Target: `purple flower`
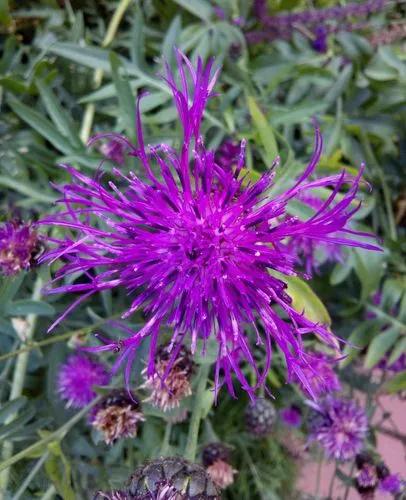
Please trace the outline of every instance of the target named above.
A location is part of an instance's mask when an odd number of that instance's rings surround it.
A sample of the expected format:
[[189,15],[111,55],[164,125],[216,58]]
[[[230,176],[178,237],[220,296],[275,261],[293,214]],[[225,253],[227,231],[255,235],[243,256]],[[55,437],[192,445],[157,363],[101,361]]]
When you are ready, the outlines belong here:
[[[244,164],[244,140],[236,164],[226,171],[215,163],[215,152],[205,149],[200,129],[207,100],[212,96],[217,74],[211,77],[212,59],[205,67],[200,59],[195,68],[183,54],[177,52],[179,87],[168,67],[166,81],[172,92],[183,130],[180,152],[167,145],[145,146],[138,102],[137,107],[137,146],[133,145],[124,137],[112,134],[128,147],[132,156],[138,158],[142,169],[138,175],[131,171],[128,175],[117,169],[112,170],[117,180],[103,184],[101,175],[91,178],[69,166],[64,166],[72,178],[72,183],[60,187],[65,210],[47,218],[43,223],[74,231],[75,237],[68,234],[62,239],[52,238],[54,246],[44,259],[50,261],[63,257],[65,264],[57,271],[56,280],[81,273],[86,277],[79,282],[63,283],[48,293],[80,293],[79,297],[49,329],[54,328],[71,310],[95,293],[120,287],[132,294],[132,301],[122,318],[127,318],[142,308],[147,317],[146,323],[139,331],[131,332],[124,326],[128,336],[118,340],[105,340],[105,345],[91,349],[98,351],[109,350],[120,353],[115,368],[127,361],[126,382],[129,382],[132,362],[141,343],[149,336],[150,342],[147,376],[152,378],[156,372],[154,361],[162,327],[169,327],[172,333],[170,360],[163,378],[163,383],[185,341],[194,354],[200,340],[204,347],[210,338],[217,343],[217,358],[215,366],[215,393],[224,382],[231,394],[235,395],[231,375],[235,373],[241,385],[251,396],[258,387],[264,384],[271,365],[272,343],[277,345],[285,357],[289,378],[295,374],[306,385],[304,368],[309,364],[301,338],[307,334],[316,334],[326,345],[335,346],[336,338],[326,326],[310,320],[301,312],[294,309],[282,276],[295,274],[295,260],[284,244],[288,238],[304,236],[316,241],[348,245],[377,250],[375,246],[360,241],[359,235],[369,236],[346,228],[348,221],[360,206],[354,202],[362,172],[355,178],[344,173],[310,181],[321,154],[323,140],[317,127],[314,154],[302,175],[283,193],[271,198],[266,194],[273,183],[274,171],[266,171],[255,184],[240,175]],[[332,186],[330,197],[308,221],[286,217],[287,203],[300,194],[323,186]],[[258,377],[252,388],[239,364],[246,360]],[[254,341],[264,349],[264,357],[259,367],[251,351]],[[350,188],[337,201],[337,193],[348,183]],[[285,320],[273,306],[283,310]]]
[[57,384],[57,389],[61,398],[67,401],[66,406],[76,408],[82,408],[92,401],[96,395],[92,386],[103,386],[109,383],[110,377],[105,367],[102,363],[98,362],[83,354],[74,354],[69,357],[66,363],[62,364],[59,370]]
[[[333,363],[338,361],[323,353],[310,352],[308,355],[305,366],[303,366],[303,371],[304,377],[303,381],[297,376],[294,377],[293,381],[298,382],[303,392],[309,396],[315,395],[317,397],[336,391],[341,391],[341,385],[337,375],[334,371],[332,365]],[[311,391],[308,390],[310,385]]]
[[328,458],[344,461],[353,459],[362,448],[368,429],[368,421],[365,412],[353,401],[328,396],[325,400],[318,404],[313,403],[309,403],[316,411],[310,422],[310,441],[317,441],[323,448]]
[[401,492],[404,487],[403,481],[400,478],[398,474],[389,474],[384,478],[380,481],[379,488],[382,491],[386,493],[393,494],[395,495]]
[[326,28],[322,25],[318,25],[320,26],[317,26],[314,32],[315,38],[312,43],[312,46],[314,50],[320,53],[326,53],[327,51],[327,38],[328,32]]
[[41,251],[41,241],[36,231],[28,224],[24,224],[18,221],[9,221],[0,226],[0,270],[3,274],[8,275],[16,274],[21,271],[29,269],[35,262]]
[[241,145],[232,141],[231,139],[226,139],[220,146],[215,155],[215,162],[225,170],[228,171],[232,171],[233,166],[237,165],[239,160],[241,149]]
[[291,406],[280,411],[280,415],[282,419],[285,424],[291,427],[299,427],[301,424],[302,419],[300,410],[296,407],[295,406]]
[[106,158],[119,165],[123,165],[125,161],[125,155],[124,155],[126,148],[125,144],[121,141],[113,138],[107,142],[103,143],[100,147],[101,152]]

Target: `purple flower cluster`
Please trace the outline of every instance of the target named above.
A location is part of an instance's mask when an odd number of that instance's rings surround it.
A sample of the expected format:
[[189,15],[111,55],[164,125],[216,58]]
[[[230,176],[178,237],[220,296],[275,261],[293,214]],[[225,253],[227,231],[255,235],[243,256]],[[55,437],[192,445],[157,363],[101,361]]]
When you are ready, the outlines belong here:
[[362,29],[368,26],[364,23],[343,23],[342,21],[347,18],[360,17],[366,17],[373,13],[378,12],[385,8],[388,4],[388,0],[369,0],[362,3],[352,3],[342,6],[337,6],[321,9],[314,9],[286,14],[279,14],[271,16],[266,13],[266,7],[265,2],[261,1],[255,2],[253,10],[261,26],[261,30],[247,33],[247,38],[248,42],[253,44],[268,40],[283,39],[290,39],[295,31],[300,31],[311,36],[313,49],[318,52],[323,53],[327,51],[327,40],[328,34],[340,31],[352,31]]
[[328,395],[323,401],[318,404],[311,404],[315,412],[310,421],[310,429],[309,440],[318,442],[324,450],[327,457],[341,461],[345,461],[353,459],[362,448],[368,429],[368,420],[364,410],[359,407],[354,401],[336,398]]
[[[305,351],[302,336],[314,334],[327,345],[336,347],[336,339],[328,327],[310,320],[302,311],[294,310],[283,276],[296,274],[294,257],[286,244],[289,239],[303,237],[312,241],[378,250],[376,246],[360,241],[360,236],[371,236],[348,229],[347,224],[360,205],[355,200],[362,173],[354,177],[344,173],[320,179],[311,179],[322,151],[322,138],[317,127],[313,156],[304,171],[285,192],[270,199],[267,191],[273,185],[274,170],[267,171],[254,184],[241,174],[244,164],[244,140],[236,162],[226,169],[217,164],[215,152],[205,149],[200,130],[207,101],[212,97],[217,75],[211,76],[213,60],[205,66],[200,59],[195,68],[182,53],[177,52],[179,85],[168,67],[166,81],[173,95],[183,133],[179,151],[165,144],[146,146],[144,141],[138,100],[137,107],[137,145],[133,145],[126,137],[115,134],[98,135],[93,141],[109,135],[126,146],[129,155],[139,160],[142,170],[139,174],[113,170],[116,181],[108,180],[105,184],[100,173],[92,179],[69,165],[64,165],[73,182],[59,187],[64,210],[48,217],[43,223],[73,231],[62,239],[52,238],[53,247],[43,259],[51,262],[63,256],[63,263],[55,278],[64,282],[48,293],[76,293],[81,294],[50,328],[54,328],[77,306],[95,293],[123,287],[133,298],[122,318],[126,319],[142,308],[147,317],[146,325],[122,339],[103,339],[104,345],[88,349],[119,352],[115,368],[127,362],[126,380],[129,384],[132,362],[141,343],[149,336],[150,344],[147,377],[154,377],[156,373],[155,357],[160,341],[161,327],[171,328],[170,359],[161,380],[167,377],[184,343],[195,353],[201,341],[204,348],[210,338],[218,343],[214,377],[216,394],[223,383],[234,396],[232,372],[251,397],[265,381],[271,365],[273,343],[285,356],[288,378],[297,377],[311,396],[316,397],[307,374],[313,360]],[[287,216],[287,206],[290,200],[320,187],[331,187],[330,195],[307,221]],[[251,387],[240,364],[245,361],[256,373],[256,382]],[[254,360],[253,345],[262,346],[264,358],[260,365]],[[79,274],[83,275],[82,280],[65,283],[64,278]],[[347,184],[349,189],[337,196]],[[283,316],[273,306],[283,311]]]
[[290,406],[290,407],[285,408],[280,411],[280,416],[282,420],[287,426],[294,427],[300,427],[302,421],[301,410],[294,406]]
[[76,408],[82,408],[92,401],[96,395],[92,386],[103,386],[109,383],[110,377],[104,365],[83,354],[74,354],[69,357],[66,363],[61,365],[58,373],[57,386],[58,393],[62,399],[67,401],[66,406]]
[[41,241],[36,231],[28,224],[24,224],[17,221],[9,221],[0,226],[0,271],[6,275],[13,275],[23,270],[27,270],[32,266],[40,252],[41,246]]

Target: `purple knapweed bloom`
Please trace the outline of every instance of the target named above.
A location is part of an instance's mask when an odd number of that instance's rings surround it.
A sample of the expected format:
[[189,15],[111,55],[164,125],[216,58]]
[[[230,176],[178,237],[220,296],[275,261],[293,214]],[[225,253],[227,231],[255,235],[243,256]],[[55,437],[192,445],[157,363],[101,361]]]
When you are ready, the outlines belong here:
[[[317,397],[330,393],[341,390],[341,384],[338,377],[333,368],[333,363],[339,361],[323,353],[315,352],[308,352],[308,356],[306,364],[303,369],[305,384],[296,375],[293,379],[293,381],[298,383],[303,392],[308,396],[314,395]],[[310,384],[311,391],[307,388]]]
[[318,404],[309,402],[315,413],[310,421],[310,433],[309,437],[310,441],[317,441],[323,448],[327,457],[341,461],[345,461],[353,459],[362,448],[368,429],[368,420],[364,410],[351,400],[340,399],[332,396],[327,396],[324,401]]
[[300,427],[302,420],[301,412],[298,408],[294,406],[290,406],[290,407],[282,409],[280,413],[281,418],[284,423],[285,424],[291,427]]
[[[144,143],[138,99],[137,110],[137,145],[133,145],[123,136],[113,135],[129,147],[129,153],[141,162],[140,174],[113,169],[117,181],[103,182],[100,174],[92,178],[70,166],[64,166],[72,178],[72,183],[59,187],[65,210],[48,217],[43,223],[74,231],[61,239],[52,238],[53,248],[44,259],[51,262],[62,257],[65,264],[56,272],[57,281],[82,272],[81,282],[63,283],[48,293],[80,293],[79,297],[49,329],[54,328],[74,308],[95,293],[120,287],[132,294],[132,301],[122,318],[126,319],[142,308],[148,319],[139,331],[129,332],[127,337],[115,340],[101,339],[106,344],[89,350],[119,352],[115,368],[127,361],[126,380],[128,384],[132,364],[139,346],[148,336],[150,341],[147,377],[153,377],[156,372],[155,359],[162,326],[171,328],[170,359],[162,380],[168,375],[184,342],[190,345],[191,352],[195,353],[200,340],[204,347],[209,339],[215,339],[218,353],[215,368],[215,393],[225,382],[231,394],[235,395],[231,374],[235,373],[242,387],[253,397],[254,391],[264,384],[271,365],[272,343],[278,346],[285,358],[289,379],[295,374],[313,396],[312,387],[307,383],[304,369],[309,363],[302,340],[304,335],[313,334],[332,347],[336,346],[336,338],[328,328],[307,318],[303,311],[294,310],[283,276],[295,274],[295,260],[284,244],[287,239],[301,235],[317,241],[355,246],[376,250],[375,246],[360,241],[359,236],[370,236],[347,228],[348,221],[360,206],[355,200],[363,168],[355,178],[345,173],[320,179],[310,180],[321,154],[322,138],[317,127],[314,154],[302,175],[283,193],[271,198],[266,194],[273,183],[273,169],[265,173],[254,184],[241,174],[244,164],[244,140],[237,163],[227,172],[215,162],[215,152],[205,149],[200,129],[206,104],[213,93],[217,72],[211,77],[212,59],[204,66],[200,59],[195,68],[181,52],[176,52],[180,85],[176,84],[174,76],[167,67],[166,81],[172,92],[183,130],[180,151],[164,144],[148,146]],[[310,219],[303,221],[285,216],[288,202],[300,194],[323,186],[332,186],[331,195]],[[252,388],[239,364],[246,360],[258,377]],[[251,352],[253,341],[263,347],[265,355],[260,369]],[[348,192],[338,194],[349,183]],[[284,312],[283,316],[272,306],[277,306]]]
[[42,246],[40,238],[31,225],[16,221],[9,221],[0,226],[0,272],[6,275],[13,275],[23,270],[29,269],[35,262],[40,253]]
[[72,354],[65,363],[60,366],[57,381],[57,389],[62,399],[67,401],[66,407],[80,408],[84,407],[93,400],[96,395],[92,386],[103,386],[109,383],[110,377],[105,366],[101,363],[92,359],[86,355],[82,354]]
[[123,165],[125,161],[125,157],[126,145],[121,141],[113,138],[108,141],[104,143],[100,146],[100,152],[109,160],[119,165]]
[[379,489],[383,492],[395,495],[401,493],[404,488],[404,483],[398,474],[389,474],[379,482]]

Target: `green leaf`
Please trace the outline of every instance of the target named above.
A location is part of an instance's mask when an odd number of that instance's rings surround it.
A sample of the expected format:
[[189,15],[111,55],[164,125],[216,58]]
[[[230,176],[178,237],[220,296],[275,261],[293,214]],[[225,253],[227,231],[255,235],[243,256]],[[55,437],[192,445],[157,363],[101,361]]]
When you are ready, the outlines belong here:
[[396,362],[402,354],[406,352],[406,337],[402,337],[396,345],[392,350],[391,354],[388,360],[388,365],[390,365]]
[[385,383],[382,389],[385,392],[393,393],[400,392],[406,390],[406,371],[403,371]]
[[25,316],[29,314],[35,314],[41,316],[53,316],[55,313],[55,309],[49,304],[45,302],[41,301],[37,301],[29,299],[23,299],[8,304],[6,308],[6,314],[10,316]]
[[364,321],[358,325],[353,331],[348,339],[348,343],[344,346],[344,355],[347,357],[342,361],[340,363],[340,368],[344,368],[346,366],[361,353],[361,349],[365,347],[370,341],[373,336],[377,334],[375,329],[371,328],[370,321]]
[[22,396],[22,397],[17,398],[4,404],[0,410],[0,423],[4,423],[9,417],[15,414],[25,405],[27,401],[26,397]]
[[392,327],[376,336],[372,341],[368,348],[367,354],[365,359],[364,366],[367,368],[371,368],[377,364],[384,356],[396,341],[399,335],[398,328]]
[[54,203],[57,197],[50,192],[48,194],[46,190],[40,191],[36,189],[34,183],[30,182],[25,182],[21,180],[14,179],[8,176],[0,176],[0,186],[3,186],[13,190],[29,198],[38,202],[52,204]]
[[178,40],[181,30],[181,19],[179,15],[176,15],[172,21],[166,33],[163,41],[161,50],[163,58],[170,66],[174,58],[174,48],[177,44]]
[[270,121],[274,126],[285,125],[291,125],[308,121],[312,116],[323,111],[327,108],[327,104],[324,100],[319,102],[304,103],[302,104],[292,106],[288,109],[276,106],[272,107],[272,115]]
[[213,405],[214,401],[214,393],[211,389],[206,389],[203,393],[201,401],[199,402],[202,412],[202,418],[205,419],[209,413]]
[[373,252],[358,248],[352,248],[355,258],[355,271],[361,283],[362,290],[361,295],[361,302],[364,303],[373,292],[378,289],[383,270],[383,262],[384,256],[383,252]]
[[47,111],[50,117],[56,126],[60,133],[64,135],[70,142],[74,148],[82,149],[83,145],[77,132],[78,128],[73,122],[71,118],[68,114],[62,107],[51,89],[45,82],[43,79],[36,79],[36,84],[42,100]]
[[18,292],[23,282],[25,275],[24,271],[17,275],[8,277],[3,277],[0,282],[1,283],[0,290],[0,311],[3,311],[8,304],[15,296]]
[[135,105],[134,98],[128,80],[119,72],[122,65],[118,56],[112,51],[109,56],[113,80],[116,89],[116,93],[119,103],[120,115],[123,121],[123,123],[129,137],[134,137],[135,132],[134,127],[134,123],[135,117],[134,113]]
[[48,448],[51,453],[45,464],[45,469],[48,476],[63,499],[70,500],[75,500],[76,496],[71,485],[71,466],[67,458],[63,453],[59,442],[53,441],[48,444]]
[[73,147],[65,137],[55,129],[55,126],[38,112],[18,101],[10,99],[8,103],[11,108],[18,116],[52,144],[55,148],[61,151],[65,154],[68,154],[74,151]]
[[10,423],[1,426],[0,431],[0,440],[11,437],[15,433],[20,431],[27,422],[32,419],[36,412],[34,408],[32,407],[26,410],[17,417],[13,419]]
[[254,98],[250,96],[247,96],[247,101],[249,110],[255,127],[258,132],[262,145],[265,151],[265,157],[267,165],[270,166],[276,158],[278,154],[278,149],[276,139],[271,126],[267,119],[258,106]]
[[211,18],[212,10],[210,4],[205,0],[174,0],[175,3],[187,10],[194,15],[207,22]]

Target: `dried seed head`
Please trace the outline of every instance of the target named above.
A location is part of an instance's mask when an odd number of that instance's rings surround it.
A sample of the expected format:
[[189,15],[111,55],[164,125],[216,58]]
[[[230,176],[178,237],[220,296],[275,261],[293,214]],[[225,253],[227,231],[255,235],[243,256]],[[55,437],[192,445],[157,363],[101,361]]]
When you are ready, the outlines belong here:
[[222,489],[223,489],[234,483],[234,476],[237,471],[230,465],[230,448],[222,443],[211,443],[204,448],[202,455],[202,460],[208,474],[215,484]]
[[[147,380],[143,386],[152,392],[146,400],[152,402],[153,405],[158,407],[164,411],[167,411],[179,407],[181,401],[192,394],[190,379],[194,369],[194,365],[190,353],[186,348],[182,347],[176,359],[172,360],[170,352],[165,348],[160,348],[157,353],[155,364],[155,372],[152,376],[146,377],[147,370],[143,370]],[[163,378],[168,369],[171,363],[168,375],[163,383]]]
[[146,420],[141,411],[140,405],[135,400],[131,399],[126,390],[119,390],[111,393],[99,404],[93,409],[91,416],[91,422],[93,426],[103,434],[106,444],[111,444],[120,438],[131,437],[136,437],[140,422]]

